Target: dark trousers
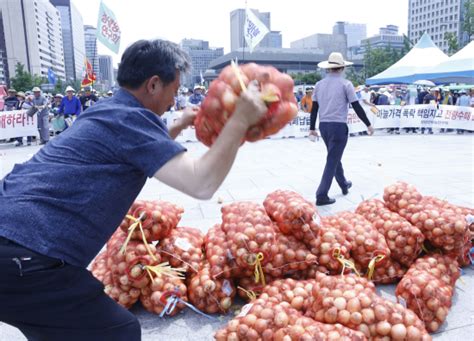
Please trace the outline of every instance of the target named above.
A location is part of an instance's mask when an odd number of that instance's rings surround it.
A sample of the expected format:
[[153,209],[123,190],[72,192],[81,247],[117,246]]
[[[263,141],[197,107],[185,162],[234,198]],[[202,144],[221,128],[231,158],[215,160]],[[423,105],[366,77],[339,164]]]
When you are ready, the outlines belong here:
[[326,163],[320,184],[315,195],[317,199],[323,199],[328,197],[328,193],[332,183],[334,176],[341,189],[346,189],[347,183],[341,161],[344,150],[348,140],[348,127],[346,123],[326,122],[322,122],[319,126],[321,136],[327,148],[327,156]]
[[135,341],[141,339],[141,328],[135,316],[112,300],[103,291],[103,286],[88,270],[66,264],[62,261],[41,255],[19,245],[0,237],[0,321],[16,327],[30,340],[42,340],[53,341],[112,340]]

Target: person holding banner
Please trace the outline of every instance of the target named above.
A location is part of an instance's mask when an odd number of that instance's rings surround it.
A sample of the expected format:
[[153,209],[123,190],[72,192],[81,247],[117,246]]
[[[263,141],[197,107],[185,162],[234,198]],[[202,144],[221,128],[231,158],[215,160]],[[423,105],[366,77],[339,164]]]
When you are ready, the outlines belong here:
[[341,160],[348,138],[348,134],[347,117],[350,103],[358,116],[368,128],[369,135],[373,134],[374,130],[359,102],[353,86],[351,82],[343,77],[343,72],[346,66],[353,64],[344,60],[342,54],[334,52],[329,55],[329,59],[318,64],[318,67],[325,69],[327,73],[326,77],[322,80],[316,83],[313,93],[313,104],[311,113],[310,128],[309,134],[315,136],[320,136],[315,128],[318,111],[320,115],[320,132],[328,152],[326,163],[320,184],[316,193],[316,205],[321,206],[335,203],[335,199],[329,197],[328,194],[334,176],[344,195],[347,195],[352,183],[345,178]]
[[174,102],[174,97],[180,85],[180,75],[190,69],[191,57],[176,44],[159,39],[137,41],[126,49],[121,59],[117,80],[121,87],[111,99],[99,102],[80,115],[72,127],[66,130],[50,142],[28,161],[18,165],[4,178],[0,187],[0,209],[2,216],[0,223],[0,321],[16,326],[30,339],[54,341],[58,340],[90,340],[137,341],[141,339],[141,327],[135,315],[119,305],[104,293],[104,287],[86,268],[114,232],[149,178],[154,178],[186,194],[199,199],[210,199],[224,180],[231,168],[242,141],[250,127],[261,120],[267,110],[257,86],[253,83],[240,95],[234,111],[215,142],[205,154],[194,160],[182,145],[174,140],[179,133],[193,123],[197,110],[186,109],[181,117],[168,130],[161,117]]

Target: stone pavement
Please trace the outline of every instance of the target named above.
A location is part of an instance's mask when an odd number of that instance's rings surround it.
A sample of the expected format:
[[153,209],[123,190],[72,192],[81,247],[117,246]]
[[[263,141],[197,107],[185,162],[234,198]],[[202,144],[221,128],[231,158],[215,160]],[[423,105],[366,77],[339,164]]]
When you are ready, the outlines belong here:
[[[348,196],[343,196],[335,183],[329,195],[337,199],[336,204],[319,208],[321,215],[328,215],[343,210],[354,210],[361,200],[382,195],[384,186],[401,179],[415,185],[422,194],[437,196],[456,204],[474,207],[474,135],[404,135],[396,136],[379,134],[372,137],[358,137],[350,138],[343,160],[346,175],[354,184]],[[214,224],[220,221],[220,202],[226,203],[238,200],[262,201],[268,193],[276,189],[289,189],[297,191],[309,200],[314,200],[314,193],[325,164],[325,148],[322,141],[313,143],[306,139],[264,140],[254,144],[247,143],[241,149],[231,172],[215,196],[209,201],[195,200],[168,187],[153,179],[149,180],[138,197],[144,199],[161,199],[180,204],[186,209],[180,225],[196,227],[205,232]],[[134,307],[134,311],[142,322],[143,340],[211,340],[214,332],[230,318],[222,316],[219,321],[212,322],[188,311],[171,318],[161,319],[144,311],[141,307]],[[453,305],[446,321],[439,332],[433,336],[437,340],[474,340],[474,269],[465,268],[462,279],[457,282]],[[0,145],[0,177],[11,170],[14,164],[28,159],[39,147],[14,148],[10,146]],[[15,329],[0,323],[0,341],[24,340],[20,333]],[[193,155],[199,156],[207,149],[197,143],[189,143],[185,145]],[[393,294],[394,286],[384,286],[378,289]]]

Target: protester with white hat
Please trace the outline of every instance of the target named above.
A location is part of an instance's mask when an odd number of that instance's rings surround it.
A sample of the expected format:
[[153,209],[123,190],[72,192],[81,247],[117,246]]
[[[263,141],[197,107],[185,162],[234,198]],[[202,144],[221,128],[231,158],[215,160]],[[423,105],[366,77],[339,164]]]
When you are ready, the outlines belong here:
[[319,127],[322,138],[327,147],[328,153],[325,167],[320,184],[316,193],[316,205],[320,206],[325,205],[333,204],[336,200],[329,197],[328,194],[334,176],[344,195],[346,195],[352,183],[345,178],[341,160],[348,138],[348,132],[347,119],[349,104],[351,104],[356,113],[368,128],[369,135],[372,135],[374,130],[359,102],[352,83],[343,77],[343,72],[346,66],[352,65],[352,63],[344,60],[342,54],[337,52],[334,52],[329,55],[329,59],[318,64],[318,67],[325,69],[327,73],[326,77],[322,80],[316,83],[313,93],[313,104],[311,114],[310,131],[310,135],[319,136],[315,128],[318,111],[320,116],[320,123]]
[[82,108],[80,100],[74,95],[75,89],[70,86],[67,86],[65,91],[67,95],[63,97],[60,104],[58,114],[63,115],[66,123],[67,127],[70,127],[74,121],[81,112]]
[[194,88],[194,93],[189,97],[188,102],[192,105],[197,106],[201,105],[201,104],[205,97],[204,96],[202,93],[202,88],[200,85],[196,85]]
[[113,95],[112,89],[111,91],[110,89],[107,93],[108,98],[109,97],[112,97]]

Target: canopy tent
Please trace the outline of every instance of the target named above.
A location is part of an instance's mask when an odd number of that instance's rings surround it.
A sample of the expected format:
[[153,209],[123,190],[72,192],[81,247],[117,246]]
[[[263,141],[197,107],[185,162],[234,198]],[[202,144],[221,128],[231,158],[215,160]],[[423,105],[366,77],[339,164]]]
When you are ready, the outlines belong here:
[[426,73],[419,75],[421,77],[432,81],[437,84],[458,83],[474,84],[474,41],[471,41],[469,44],[445,61],[427,70]]
[[418,75],[423,73],[435,66],[448,59],[449,57],[445,54],[436,46],[427,33],[425,32],[416,45],[402,58],[396,63],[391,66],[384,71],[366,80],[366,84],[370,85],[383,84],[410,84],[417,80],[424,79],[418,76]]

